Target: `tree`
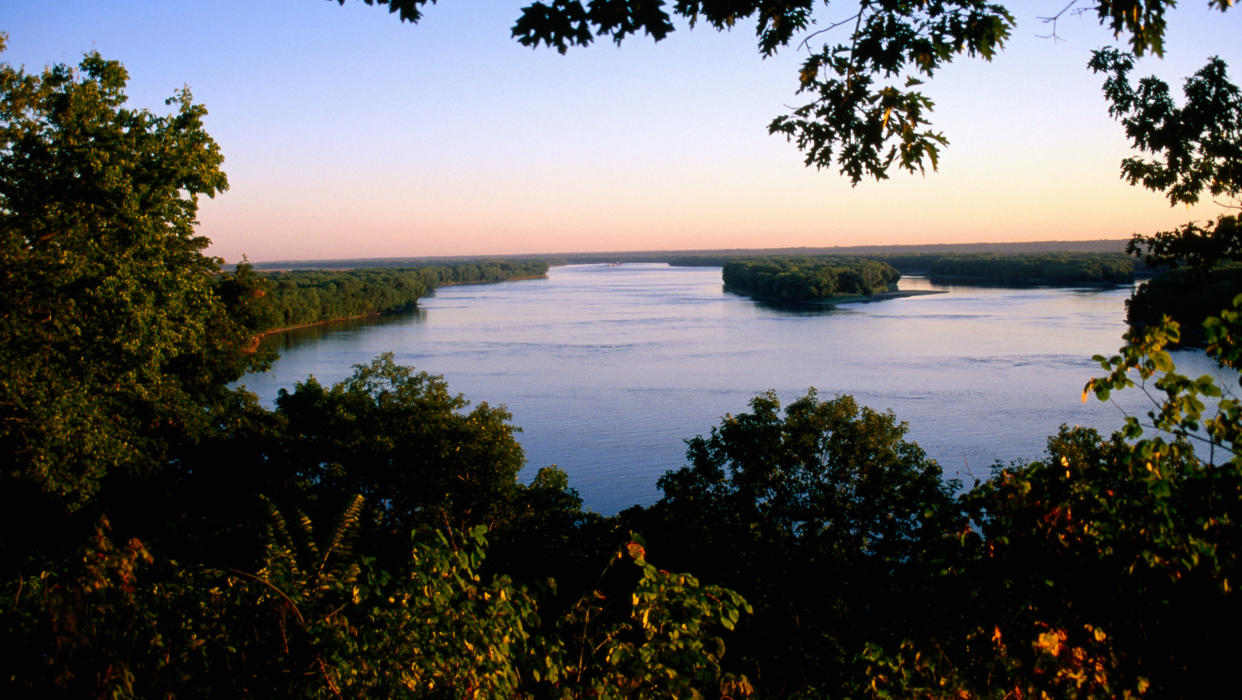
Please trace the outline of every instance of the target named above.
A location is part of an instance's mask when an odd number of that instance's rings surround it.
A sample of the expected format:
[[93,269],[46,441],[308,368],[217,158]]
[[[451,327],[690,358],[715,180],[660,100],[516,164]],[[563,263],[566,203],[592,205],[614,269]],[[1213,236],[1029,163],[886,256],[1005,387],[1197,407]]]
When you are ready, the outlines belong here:
[[[251,332],[240,310],[255,298],[256,288],[244,269],[234,277],[221,277],[220,261],[201,254],[208,241],[194,230],[198,198],[217,194],[227,187],[219,148],[203,128],[204,109],[183,89],[167,101],[174,111],[163,116],[125,106],[126,70],[92,52],[76,71],[62,63],[34,75],[6,64],[0,65],[0,348],[0,450],[6,457],[2,475],[3,510],[13,524],[46,506],[47,514],[88,513],[106,479],[113,475],[148,473],[168,464],[176,445],[212,428],[212,406],[228,383],[264,357],[247,352]],[[3,544],[27,545],[38,538],[9,538],[14,529],[6,527]]]
[[311,377],[277,398],[277,412],[287,420],[282,459],[312,497],[323,501],[328,513],[335,513],[356,493],[381,506],[382,528],[403,540],[412,528],[419,525],[460,529],[479,524],[490,525],[508,516],[519,491],[516,476],[526,460],[506,411],[482,403],[465,413],[468,402],[461,396],[451,394],[442,378],[394,364],[391,353],[383,355],[368,365],[358,365],[353,376],[328,389]]
[[919,624],[928,601],[904,564],[936,544],[946,530],[961,529],[955,521],[952,494],[957,485],[944,480],[939,466],[915,444],[904,440],[905,426],[891,415],[860,406],[848,395],[821,401],[813,390],[783,409],[773,392],[753,398],[750,412],[727,417],[709,435],[688,441],[688,467],[666,473],[658,482],[664,496],[647,514],[634,514],[636,526],[667,547],[672,562],[737,589],[755,606],[756,616],[741,628],[734,644],[747,670],[767,692],[779,694],[815,689],[828,695],[846,688],[853,659],[866,642],[900,638]]
[[[1103,87],[1111,115],[1120,121],[1135,150],[1151,157],[1133,156],[1122,161],[1122,176],[1130,182],[1164,194],[1171,204],[1194,204],[1205,194],[1237,202],[1242,190],[1242,91],[1228,79],[1226,64],[1216,57],[1184,82],[1181,107],[1173,98],[1168,83],[1153,76],[1131,84],[1132,58],[1112,48],[1095,51],[1089,68],[1107,76]],[[1169,315],[1180,322],[1180,336],[1189,342],[1200,343],[1205,339],[1199,324],[1226,307],[1242,289],[1236,267],[1242,260],[1242,232],[1237,215],[1221,215],[1214,221],[1188,223],[1173,230],[1147,235],[1135,234],[1126,250],[1143,258],[1148,265],[1169,268],[1164,274],[1143,285],[1126,307],[1131,325],[1158,325],[1163,316]]]
[[[1106,440],[1093,431],[1064,429],[1049,441],[1048,459],[1002,469],[963,499],[976,531],[963,533],[960,557],[943,561],[942,570],[959,572],[972,597],[957,604],[964,616],[938,639],[908,645],[894,656],[873,653],[870,673],[886,676],[883,692],[898,695],[950,688],[971,694],[996,687],[1011,695],[1071,697],[1157,695],[1196,698],[1230,682],[1230,639],[1242,617],[1236,589],[1242,474],[1242,411],[1231,381],[1223,384],[1210,375],[1190,377],[1178,373],[1167,348],[1182,339],[1183,329],[1167,317],[1130,330],[1118,355],[1094,357],[1107,374],[1088,381],[1082,396],[1108,400],[1116,390],[1140,390],[1152,403],[1145,416],[1127,416],[1124,428]],[[1132,157],[1122,163],[1123,176],[1178,203],[1197,201],[1204,193],[1235,198],[1242,189],[1239,143],[1242,138],[1242,94],[1227,78],[1224,64],[1215,59],[1185,82],[1183,106],[1177,106],[1166,83],[1151,76],[1131,85],[1132,58],[1108,49],[1096,52],[1090,68],[1107,75],[1103,92],[1136,149],[1152,158]],[[1238,256],[1237,218],[1223,215],[1213,222],[1132,240],[1131,252],[1144,253],[1149,263],[1177,266],[1189,280],[1206,280],[1211,269]],[[1232,373],[1239,369],[1242,295],[1216,305],[1202,325],[1207,354]],[[1150,31],[1162,32],[1163,20],[1155,14]]]
[[[937,167],[940,150],[949,140],[929,122],[935,104],[917,87],[959,57],[990,59],[1004,47],[1016,20],[1005,4],[973,0],[861,0],[852,15],[832,21],[817,15],[817,7],[829,7],[828,0],[679,0],[671,4],[658,0],[536,1],[520,10],[511,35],[525,46],[549,46],[562,53],[605,37],[619,44],[632,35],[644,33],[659,42],[675,31],[677,18],[693,27],[702,22],[721,32],[753,18],[760,55],[766,58],[795,44],[809,53],[797,75],[798,89],[809,101],[772,120],[768,132],[783,135],[804,153],[806,165],[824,169],[835,166],[855,184],[866,177],[885,179],[892,167],[914,172]],[[1132,53],[1164,55],[1165,10],[1177,4],[1172,0],[1102,0],[1082,3],[1079,12],[1095,14],[1099,23],[1111,29],[1117,37],[1128,36]],[[369,5],[385,5],[403,21],[419,22],[426,0],[364,0]],[[1224,13],[1233,6],[1232,0],[1209,0],[1207,5]],[[839,42],[818,41],[835,30],[845,31]],[[1080,4],[1073,0],[1057,16]]]
[[[1184,82],[1182,107],[1175,103],[1166,82],[1154,77],[1142,78],[1136,87],[1129,81],[1134,59],[1114,49],[1096,50],[1089,65],[1094,72],[1107,75],[1103,88],[1111,116],[1120,120],[1134,149],[1154,156],[1149,160],[1136,156],[1122,161],[1122,176],[1130,182],[1164,194],[1171,204],[1194,204],[1205,194],[1236,200],[1242,193],[1242,91],[1228,79],[1226,64],[1217,57]],[[1143,256],[1148,265],[1186,268],[1194,277],[1202,277],[1211,267],[1223,261],[1242,261],[1242,244],[1237,216],[1224,216],[1203,225],[1192,222],[1176,230],[1147,236],[1136,235],[1127,247],[1131,254]]]

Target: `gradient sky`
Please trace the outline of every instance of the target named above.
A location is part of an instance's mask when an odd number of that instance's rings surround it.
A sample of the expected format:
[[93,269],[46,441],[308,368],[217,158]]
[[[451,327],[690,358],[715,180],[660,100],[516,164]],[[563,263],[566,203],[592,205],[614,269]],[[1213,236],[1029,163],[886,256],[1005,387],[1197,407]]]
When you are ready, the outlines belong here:
[[[1059,11],[1065,0],[1013,3],[1019,23],[1006,51],[991,63],[964,61],[940,72],[927,89],[938,104],[933,122],[951,140],[938,172],[852,186],[836,172],[806,169],[795,147],[766,133],[766,124],[796,100],[796,51],[761,61],[749,23],[729,33],[682,29],[657,45],[645,38],[558,53],[524,48],[508,37],[522,2],[441,0],[418,25],[402,24],[384,9],[327,0],[0,0],[0,29],[10,34],[5,60],[34,71],[57,62],[75,63],[92,48],[129,68],[131,103],[164,112],[163,99],[185,84],[208,109],[207,126],[224,151],[231,189],[200,207],[201,230],[214,241],[208,252],[229,260],[262,260],[570,252],[576,251],[854,245],[1118,238],[1216,216],[1223,209],[1210,203],[1188,210],[1119,180],[1118,164],[1128,153],[1121,127],[1108,119],[1098,77],[1084,69],[1090,50],[1115,41],[1089,17],[1062,19],[1056,43],[1035,17]],[[1237,83],[1242,65],[1242,10],[1222,15],[1188,0],[1171,15],[1165,60],[1142,60],[1138,70],[1179,82],[1213,54],[1225,58]],[[820,14],[826,22],[850,15],[849,3],[834,3]]]

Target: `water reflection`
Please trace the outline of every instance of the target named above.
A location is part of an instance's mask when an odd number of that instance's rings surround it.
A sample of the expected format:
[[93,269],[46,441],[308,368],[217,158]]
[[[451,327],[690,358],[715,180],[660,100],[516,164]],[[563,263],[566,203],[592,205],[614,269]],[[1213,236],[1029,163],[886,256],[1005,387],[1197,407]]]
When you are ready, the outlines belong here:
[[420,307],[409,311],[393,314],[353,318],[291,329],[264,336],[259,343],[264,347],[271,348],[282,354],[298,346],[323,340],[335,336],[348,336],[365,329],[382,328],[387,326],[425,323],[426,311]]

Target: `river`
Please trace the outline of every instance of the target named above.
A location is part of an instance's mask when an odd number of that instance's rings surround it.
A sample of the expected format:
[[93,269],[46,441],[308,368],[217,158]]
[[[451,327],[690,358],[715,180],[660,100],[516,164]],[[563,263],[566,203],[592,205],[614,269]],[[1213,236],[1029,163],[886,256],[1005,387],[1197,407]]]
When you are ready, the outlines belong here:
[[[684,464],[685,439],[708,432],[725,414],[744,412],[752,396],[773,388],[786,403],[815,386],[822,398],[848,392],[867,406],[892,411],[909,425],[908,436],[939,461],[947,476],[971,482],[987,476],[993,463],[1036,458],[1060,424],[1093,426],[1109,432],[1122,424],[1123,412],[1144,409],[1138,392],[1122,392],[1116,404],[1080,400],[1085,381],[1101,372],[1090,356],[1114,353],[1120,345],[1128,288],[996,288],[937,286],[920,277],[903,278],[900,289],[935,289],[945,293],[843,305],[830,311],[777,308],[723,291],[718,268],[671,267],[660,264],[556,266],[546,279],[441,288],[410,314],[288,332],[267,338],[282,355],[269,372],[245,376],[241,382],[266,401],[311,374],[327,385],[350,375],[352,366],[391,350],[397,361],[446,378],[453,392],[509,408],[528,458],[527,478],[539,467],[554,463],[565,469],[589,508],[604,514],[658,499],[658,475]],[[1175,352],[1179,370],[1196,375],[1213,369],[1200,351]]]

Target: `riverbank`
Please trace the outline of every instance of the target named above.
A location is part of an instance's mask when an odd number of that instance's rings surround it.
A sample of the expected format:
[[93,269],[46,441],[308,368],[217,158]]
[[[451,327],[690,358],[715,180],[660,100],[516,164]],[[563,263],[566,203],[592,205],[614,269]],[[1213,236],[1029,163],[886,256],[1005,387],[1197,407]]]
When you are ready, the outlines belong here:
[[383,312],[371,312],[321,320],[307,323],[265,330],[256,335],[254,341],[256,345],[263,338],[268,336],[290,331],[333,324],[346,321],[377,317],[409,311],[417,307],[411,307],[398,310]]
[[1040,287],[1063,288],[1103,288],[1126,287],[1133,285],[1134,279],[1126,281],[1113,281],[1093,279],[1059,279],[1044,277],[1019,278],[953,274],[923,273],[924,277],[936,284],[1006,288],[1031,288]]
[[923,289],[919,290],[891,290],[874,294],[870,296],[852,296],[835,298],[829,302],[833,304],[848,303],[868,303],[899,298],[929,295],[943,294],[948,293],[948,290],[934,290]]
[[828,308],[835,308],[838,304],[853,303],[867,303],[909,297],[947,293],[947,290],[889,290],[869,295],[843,295],[821,300],[793,300],[773,298],[752,294],[733,288],[726,284],[724,289],[731,293],[765,303],[786,306]]
[[[375,311],[341,316],[304,323],[267,329],[260,332],[253,337],[247,348],[248,352],[255,352],[264,338],[286,332],[335,324],[345,322],[411,312],[418,307],[416,300],[402,307],[381,311]],[[505,282],[523,281],[547,278],[547,273],[536,275],[526,275],[504,279],[469,281],[445,281],[430,289],[428,295],[434,294],[435,290],[443,287],[494,284]]]
[[455,286],[494,284],[506,282],[524,281],[547,278],[547,273],[537,275],[533,275],[494,280],[468,281],[449,281],[440,284],[435,288]]

